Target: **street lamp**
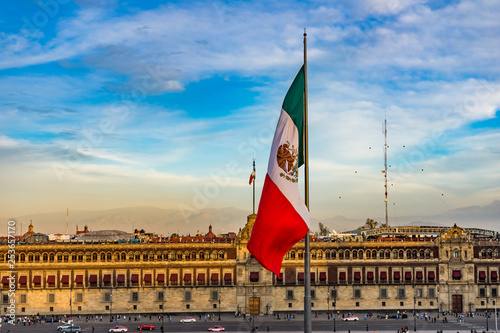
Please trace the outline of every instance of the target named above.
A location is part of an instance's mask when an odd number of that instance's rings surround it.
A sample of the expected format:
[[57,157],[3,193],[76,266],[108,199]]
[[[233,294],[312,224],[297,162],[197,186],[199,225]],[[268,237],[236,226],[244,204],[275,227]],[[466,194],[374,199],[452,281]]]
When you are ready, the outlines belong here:
[[334,296],[333,294],[334,298],[334,304],[333,302],[334,308],[334,319],[333,317],[334,323],[334,330],[332,331],[336,332],[336,319],[337,315],[336,310],[336,304],[337,292],[335,288],[335,284],[333,287]]
[[109,305],[110,313],[110,322],[113,322],[112,315],[112,295],[113,297],[112,292],[112,288],[110,288],[110,299],[109,297],[110,303],[110,307]]
[[416,330],[416,295],[415,284],[413,284],[414,292],[414,307],[413,311],[414,321],[414,333]]
[[220,306],[221,308],[221,301],[220,294],[219,292],[219,297],[218,302],[219,306],[218,307],[219,312],[218,316],[218,320],[221,321],[221,311]]
[[330,319],[329,307],[330,295],[330,291],[328,288],[327,303],[327,308],[328,306],[327,314],[327,318]]
[[164,306],[165,290],[165,284],[163,284],[162,299],[162,320],[161,333],[164,333]]
[[[490,298],[486,297],[486,309],[485,313],[486,319],[486,331],[489,331],[488,320],[489,313],[488,312],[488,305],[489,299]],[[486,291],[486,288],[485,289]]]
[[73,329],[73,325],[72,310],[72,287],[71,285],[70,292],[70,303],[69,301],[70,309],[70,314],[71,322],[71,326]]

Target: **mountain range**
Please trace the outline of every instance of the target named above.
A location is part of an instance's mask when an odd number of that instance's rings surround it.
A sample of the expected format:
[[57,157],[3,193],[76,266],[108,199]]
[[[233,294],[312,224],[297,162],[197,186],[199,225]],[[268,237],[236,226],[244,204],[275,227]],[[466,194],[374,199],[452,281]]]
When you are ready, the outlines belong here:
[[[68,228],[68,232],[72,234],[77,230],[82,230],[86,224],[91,231],[113,229],[131,232],[135,229],[143,229],[147,232],[153,232],[167,236],[173,233],[188,234],[194,235],[198,232],[207,233],[211,224],[214,233],[218,234],[230,232],[237,232],[245,225],[247,216],[251,212],[231,207],[216,209],[203,209],[187,213],[181,210],[150,207],[129,207],[124,208],[94,211],[70,211],[67,218],[66,211],[47,213],[41,213],[31,214],[14,218],[1,218],[0,220],[6,224],[10,219],[16,221],[16,234],[23,234],[28,230],[28,226],[32,221],[35,231],[47,234],[54,233],[66,233]],[[485,206],[470,206],[447,211],[441,214],[429,216],[407,216],[395,218],[396,222],[390,220],[389,224],[393,226],[416,225],[427,225],[450,226],[456,223],[459,227],[475,227],[500,231],[500,201],[496,200]],[[340,216],[325,219],[312,219],[311,228],[314,231],[319,229],[318,224],[322,223],[331,230],[342,231],[351,230],[363,225],[367,219],[356,219]],[[367,217],[382,222],[384,218]],[[68,226],[66,222],[68,218]]]

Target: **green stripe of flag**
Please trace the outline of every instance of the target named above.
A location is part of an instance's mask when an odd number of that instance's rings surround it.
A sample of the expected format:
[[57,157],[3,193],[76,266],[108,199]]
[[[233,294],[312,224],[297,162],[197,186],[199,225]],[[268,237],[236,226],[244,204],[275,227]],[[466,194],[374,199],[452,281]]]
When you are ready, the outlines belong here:
[[304,66],[302,66],[295,78],[286,95],[283,103],[282,107],[289,115],[298,129],[299,135],[298,168],[304,164],[303,141],[303,134],[304,102],[305,83]]

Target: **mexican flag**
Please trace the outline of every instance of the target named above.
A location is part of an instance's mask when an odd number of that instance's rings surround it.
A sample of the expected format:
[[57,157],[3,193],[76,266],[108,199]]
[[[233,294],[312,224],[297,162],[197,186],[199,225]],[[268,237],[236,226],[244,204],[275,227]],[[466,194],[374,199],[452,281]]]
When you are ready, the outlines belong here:
[[300,197],[298,185],[298,168],[304,163],[303,142],[303,127],[305,80],[304,67],[302,67],[295,78],[285,97],[282,107],[271,149],[269,163],[256,219],[247,248],[262,266],[279,276],[282,260],[288,250],[305,236],[309,229],[310,221],[309,211]]

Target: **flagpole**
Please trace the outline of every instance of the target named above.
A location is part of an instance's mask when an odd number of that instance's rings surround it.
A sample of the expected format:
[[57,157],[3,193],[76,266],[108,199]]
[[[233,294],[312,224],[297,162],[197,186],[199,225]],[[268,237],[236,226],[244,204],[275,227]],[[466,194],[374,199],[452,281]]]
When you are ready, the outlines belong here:
[[255,157],[253,160],[253,170],[254,174],[253,185],[253,214],[255,214]]
[[[306,31],[304,28],[304,107],[304,121],[303,125],[304,131],[303,130],[304,140],[304,161],[305,193],[305,205],[309,211],[309,180],[308,157],[308,130],[307,117],[308,113],[307,108],[307,51]],[[305,237],[304,273],[305,277],[304,312],[304,333],[312,333],[311,310],[311,302],[310,257],[310,242],[309,229]]]

